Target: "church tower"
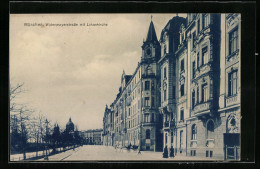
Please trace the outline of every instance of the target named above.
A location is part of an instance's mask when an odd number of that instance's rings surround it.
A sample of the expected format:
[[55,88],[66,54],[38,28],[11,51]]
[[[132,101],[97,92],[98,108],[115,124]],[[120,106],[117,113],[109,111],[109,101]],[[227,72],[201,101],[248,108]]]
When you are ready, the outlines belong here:
[[141,60],[142,62],[146,62],[157,61],[159,59],[160,55],[160,44],[157,38],[154,26],[152,19],[152,15],[151,17],[151,20],[147,35],[146,39],[143,43],[142,48],[142,56]]
[[141,149],[144,150],[158,151],[162,151],[162,135],[160,135],[160,130],[163,126],[159,124],[162,120],[159,112],[158,107],[160,107],[160,91],[158,90],[160,85],[160,68],[158,62],[160,58],[160,49],[161,51],[159,40],[158,42],[157,36],[155,30],[154,24],[151,16],[151,20],[148,31],[147,36],[142,46],[141,69],[142,74],[141,78],[142,84],[142,91],[141,95],[142,99],[142,107],[141,111],[142,115],[141,114],[142,120],[142,142]]

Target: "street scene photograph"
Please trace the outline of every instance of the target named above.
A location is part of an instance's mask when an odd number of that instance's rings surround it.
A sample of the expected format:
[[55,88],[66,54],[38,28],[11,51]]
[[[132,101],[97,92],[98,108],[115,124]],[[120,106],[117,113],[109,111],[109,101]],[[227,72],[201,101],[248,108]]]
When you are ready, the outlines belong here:
[[241,161],[241,14],[237,13],[106,13],[90,14],[10,14],[9,97],[9,162],[42,162],[77,161],[81,162],[96,161]]

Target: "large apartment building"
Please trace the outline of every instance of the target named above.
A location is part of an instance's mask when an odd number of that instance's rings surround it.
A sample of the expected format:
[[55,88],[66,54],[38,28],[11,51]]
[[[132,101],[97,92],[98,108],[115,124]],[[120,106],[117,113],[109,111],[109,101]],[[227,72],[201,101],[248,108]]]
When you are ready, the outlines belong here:
[[[187,14],[187,18],[175,16],[165,26],[158,41],[152,20],[145,40],[142,47],[142,56],[137,68],[133,75],[125,75],[124,71],[121,78],[121,85],[117,97],[110,107],[106,109],[104,118],[104,137],[107,137],[108,130],[111,131],[109,145],[118,145],[126,146],[130,144],[139,146],[140,150],[146,150],[161,151],[165,147],[169,148],[173,147],[176,155],[185,156],[196,156],[217,159],[240,159],[240,57],[240,14]],[[113,126],[113,128],[106,128],[105,126]]]

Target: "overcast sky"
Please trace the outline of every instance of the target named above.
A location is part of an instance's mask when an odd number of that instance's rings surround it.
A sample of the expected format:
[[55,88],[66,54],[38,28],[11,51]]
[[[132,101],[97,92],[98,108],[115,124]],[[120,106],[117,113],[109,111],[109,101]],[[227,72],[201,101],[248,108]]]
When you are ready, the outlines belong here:
[[[78,126],[79,130],[102,128],[102,120],[106,104],[110,105],[114,100],[120,86],[121,75],[124,69],[127,75],[133,73],[141,56],[141,47],[143,40],[146,36],[151,19],[151,14],[74,14],[66,15],[62,14],[50,15],[22,15],[11,15],[10,20],[10,83],[14,85],[19,82],[24,82],[24,88],[28,91],[20,96],[17,101],[27,104],[43,114],[50,119],[52,123],[56,122],[64,127],[69,118]],[[66,23],[94,23],[107,24],[107,26],[79,26],[75,27],[71,26],[58,27],[24,26],[24,23],[57,23],[61,24]],[[161,31],[167,23],[176,14],[152,14],[157,36],[159,40]],[[180,13],[179,16],[187,16]]]

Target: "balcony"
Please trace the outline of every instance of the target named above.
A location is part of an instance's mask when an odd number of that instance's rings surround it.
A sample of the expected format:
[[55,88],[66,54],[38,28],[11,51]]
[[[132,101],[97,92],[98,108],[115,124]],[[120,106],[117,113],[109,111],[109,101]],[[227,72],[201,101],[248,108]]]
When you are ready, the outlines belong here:
[[144,79],[149,78],[155,78],[156,77],[155,73],[149,73],[142,75],[143,80]]
[[192,114],[195,115],[201,112],[209,110],[212,108],[212,101],[207,101],[209,102],[206,102],[195,105],[194,109],[192,110]]
[[198,68],[196,70],[194,74],[193,80],[194,79],[195,79],[201,76],[202,75],[203,75],[213,70],[212,67],[212,63],[211,65],[212,61],[210,59],[209,62],[203,65],[202,65]]
[[184,124],[184,120],[179,120],[178,122],[177,120],[177,125],[183,125]]
[[226,56],[226,58],[229,62],[229,59],[235,57],[236,55],[237,57],[239,53],[239,49],[238,49],[232,53],[231,54]]
[[155,121],[147,121],[143,120],[142,125],[145,126],[153,126],[157,124]]
[[170,120],[172,121],[166,121],[163,123],[163,127],[164,129],[168,129],[174,127],[175,125],[175,124],[174,120]]
[[226,98],[226,107],[228,107],[232,105],[240,103],[239,102],[239,100],[238,95],[232,95],[234,96],[230,96]]

